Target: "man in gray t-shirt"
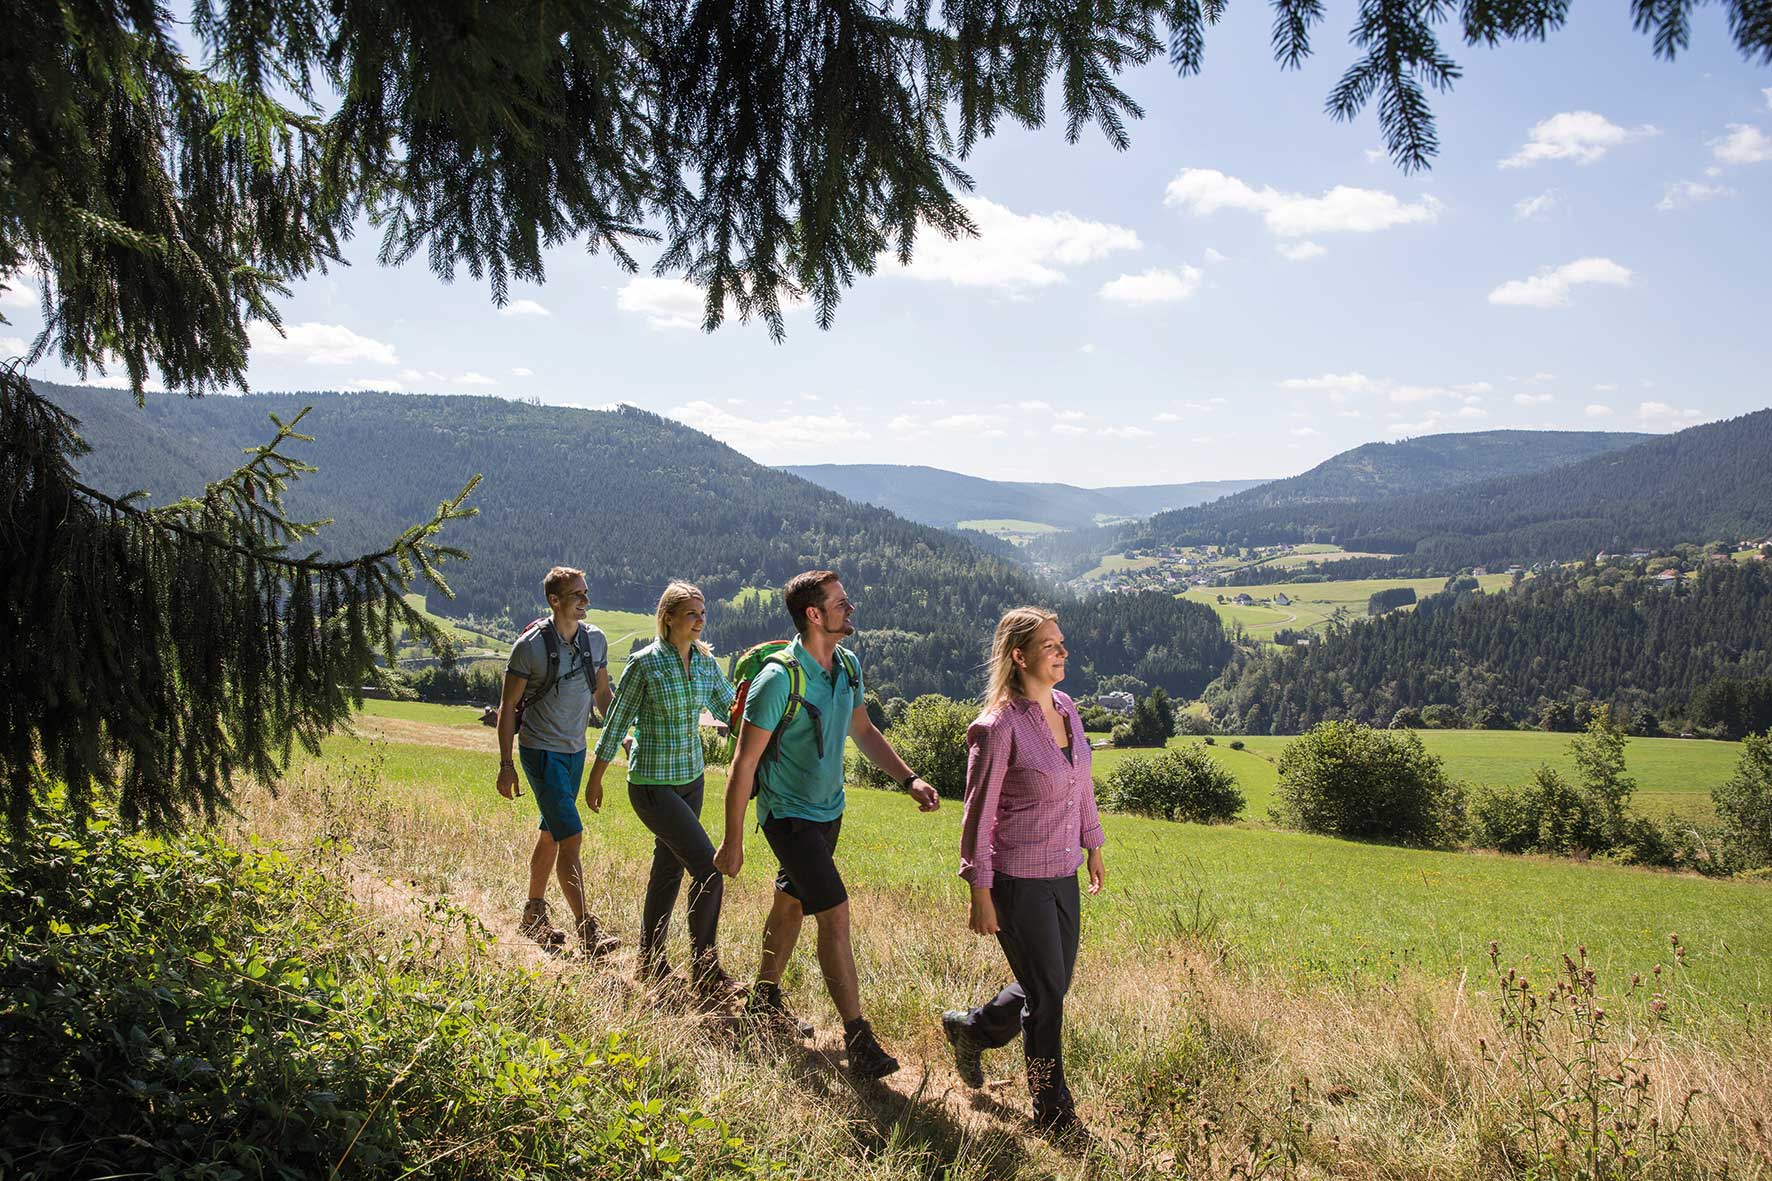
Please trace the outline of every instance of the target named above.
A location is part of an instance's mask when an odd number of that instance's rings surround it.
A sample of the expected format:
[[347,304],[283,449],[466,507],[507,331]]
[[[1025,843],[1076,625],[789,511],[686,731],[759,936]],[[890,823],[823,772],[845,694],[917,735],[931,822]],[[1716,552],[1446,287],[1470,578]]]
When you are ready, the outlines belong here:
[[[551,570],[542,585],[553,616],[525,632],[514,647],[505,674],[498,724],[501,763],[496,788],[508,800],[520,794],[516,753],[541,815],[540,831],[531,858],[528,900],[518,930],[550,949],[565,940],[548,919],[545,894],[550,874],[557,876],[585,952],[595,957],[615,948],[617,940],[602,934],[584,902],[580,854],[583,827],[576,804],[586,759],[586,729],[593,706],[607,712],[612,699],[607,670],[608,641],[601,631],[583,622],[589,604],[584,572],[564,565]],[[600,790],[586,801],[594,812],[600,810]],[[558,653],[551,682],[549,647]],[[518,704],[523,703],[520,736],[517,727]],[[513,739],[521,744],[513,753]]]

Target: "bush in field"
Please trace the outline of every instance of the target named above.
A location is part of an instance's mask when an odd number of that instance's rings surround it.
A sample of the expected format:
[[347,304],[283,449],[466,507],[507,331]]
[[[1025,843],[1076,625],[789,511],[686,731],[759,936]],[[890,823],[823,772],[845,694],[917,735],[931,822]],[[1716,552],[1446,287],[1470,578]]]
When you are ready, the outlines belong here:
[[1346,838],[1435,847],[1455,845],[1462,839],[1465,827],[1463,787],[1446,777],[1441,760],[1427,752],[1418,735],[1408,730],[1381,731],[1355,722],[1335,721],[1320,723],[1287,746],[1278,760],[1278,795],[1269,813],[1285,827]]
[[1735,775],[1726,783],[1713,789],[1712,796],[1721,831],[1721,836],[1730,861],[1744,870],[1772,866],[1772,731],[1745,739]]
[[1462,720],[1456,707],[1441,702],[1424,707],[1421,712],[1422,725],[1429,729],[1456,729],[1461,726]]
[[[893,747],[918,776],[936,788],[941,796],[957,799],[963,797],[968,756],[966,731],[979,712],[977,703],[956,701],[937,694],[926,694],[912,701],[893,725],[891,739]],[[857,754],[851,760],[852,778],[874,787],[896,787],[894,782],[864,757]]]
[[1389,728],[1394,730],[1415,729],[1421,728],[1423,724],[1422,713],[1414,706],[1404,706],[1395,711],[1389,723]]
[[[27,840],[0,842],[0,1086],[0,1173],[48,1179],[118,1176],[199,1178],[528,1174],[536,1161],[573,1161],[575,1176],[651,1176],[658,1144],[680,1152],[680,1175],[764,1175],[770,1167],[617,1034],[584,1038],[536,1025],[534,1017],[560,1005],[554,987],[495,958],[476,919],[443,901],[430,904],[428,921],[406,940],[378,942],[342,887],[273,852],[198,835],[149,844],[101,824],[95,832],[44,823]],[[467,1144],[476,1151],[434,1173],[436,1162]]]
[[1609,823],[1603,804],[1579,784],[1569,780],[1547,765],[1540,765],[1526,785],[1488,788],[1477,792],[1471,804],[1472,839],[1476,844],[1509,853],[1539,853],[1559,855],[1610,851],[1617,834]]
[[1234,820],[1246,802],[1231,772],[1220,766],[1202,746],[1187,745],[1149,757],[1134,756],[1121,762],[1102,779],[1103,803],[1108,809],[1165,819],[1203,823],[1219,823]]
[[704,763],[710,766],[730,766],[733,744],[728,735],[722,734],[713,727],[704,726],[699,729],[702,744]]
[[1130,725],[1130,745],[1162,747],[1175,732],[1175,716],[1169,696],[1165,690],[1158,686],[1146,697],[1138,701]]

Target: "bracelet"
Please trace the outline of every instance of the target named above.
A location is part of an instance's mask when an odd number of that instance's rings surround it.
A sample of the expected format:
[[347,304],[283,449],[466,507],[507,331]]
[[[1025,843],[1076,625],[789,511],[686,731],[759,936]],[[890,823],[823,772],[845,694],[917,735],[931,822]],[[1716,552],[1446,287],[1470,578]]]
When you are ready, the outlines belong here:
[[508,759],[501,759],[501,768],[506,767],[513,767],[514,769],[515,764],[514,760]]

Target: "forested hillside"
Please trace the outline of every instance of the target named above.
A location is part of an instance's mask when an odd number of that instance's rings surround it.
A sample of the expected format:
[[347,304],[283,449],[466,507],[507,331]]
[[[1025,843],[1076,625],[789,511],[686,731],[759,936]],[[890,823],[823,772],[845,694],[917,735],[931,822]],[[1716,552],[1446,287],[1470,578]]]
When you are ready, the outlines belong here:
[[883,507],[909,519],[947,528],[964,521],[1007,519],[1042,523],[1065,529],[1091,528],[1102,518],[1143,518],[1161,511],[1200,504],[1256,486],[1257,480],[1227,480],[1089,489],[1060,483],[1035,483],[991,480],[920,465],[864,464],[793,465],[783,469],[853,500]]
[[[800,569],[828,567],[840,570],[881,659],[870,679],[884,692],[975,694],[979,653],[997,614],[1006,606],[1064,598],[1024,569],[978,549],[962,538],[843,498],[797,477],[769,469],[687,426],[632,408],[584,410],[484,398],[352,393],[270,394],[195,400],[155,395],[143,409],[119,391],[38,385],[76,416],[94,452],[80,461],[82,479],[110,494],[145,488],[153,504],[191,493],[240,462],[242,449],[269,437],[269,412],[287,418],[312,404],[302,427],[316,440],[295,450],[320,471],[298,483],[288,499],[293,516],[335,520],[321,535],[328,553],[343,554],[379,547],[406,525],[426,519],[475,472],[487,477],[471,499],[481,515],[451,527],[447,539],[473,555],[445,572],[458,598],[429,605],[444,614],[525,620],[541,609],[540,576],[557,561],[583,566],[596,605],[650,611],[664,582],[677,576],[695,580],[715,599],[749,587],[776,587]],[[1221,668],[1230,651],[1209,608],[1193,604],[1138,605],[1110,600],[1085,609],[1105,621],[1076,650],[1072,686],[1084,692],[1097,662],[1110,672],[1160,651],[1146,670],[1175,694],[1196,694]],[[788,631],[786,614],[776,605],[763,625],[771,636]],[[715,628],[710,635],[724,649],[741,642]]]
[[1344,516],[1336,506],[1358,503],[1393,504],[1399,499],[1552,469],[1630,447],[1655,436],[1623,432],[1503,431],[1440,434],[1398,441],[1369,443],[1336,455],[1298,476],[1268,482],[1206,504],[1154,515],[1146,524],[1045,539],[1035,548],[1038,555],[1059,567],[1086,567],[1101,555],[1128,546],[1154,543],[1265,544],[1294,541],[1341,540],[1331,535]]
[[1145,539],[1156,542],[1266,544],[1290,541],[1333,541],[1348,549],[1407,555],[1420,573],[1447,573],[1469,565],[1575,558],[1596,552],[1756,535],[1772,530],[1772,409],[1652,439],[1566,466],[1423,494],[1346,504],[1306,503],[1239,509],[1227,502],[1155,517],[1145,526]]
[[1208,696],[1233,732],[1294,734],[1324,719],[1344,718],[1385,726],[1401,707],[1451,706],[1464,724],[1537,723],[1547,705],[1587,696],[1637,714],[1683,708],[1700,689],[1720,677],[1754,678],[1772,673],[1772,571],[1765,562],[1712,564],[1670,587],[1618,568],[1571,568],[1528,580],[1511,592],[1439,594],[1423,599],[1415,609],[1331,630],[1306,648],[1245,652]]

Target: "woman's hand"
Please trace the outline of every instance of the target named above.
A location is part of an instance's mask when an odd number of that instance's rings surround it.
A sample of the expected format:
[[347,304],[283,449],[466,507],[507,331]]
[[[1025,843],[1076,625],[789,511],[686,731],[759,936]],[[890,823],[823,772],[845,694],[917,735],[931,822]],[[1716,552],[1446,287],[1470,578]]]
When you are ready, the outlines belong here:
[[974,886],[971,891],[971,908],[969,927],[976,935],[985,936],[998,933],[999,927],[993,900],[989,888]]
[[1098,895],[1105,882],[1105,868],[1100,847],[1088,850],[1087,859],[1087,865],[1089,882],[1088,891],[1089,895]]

